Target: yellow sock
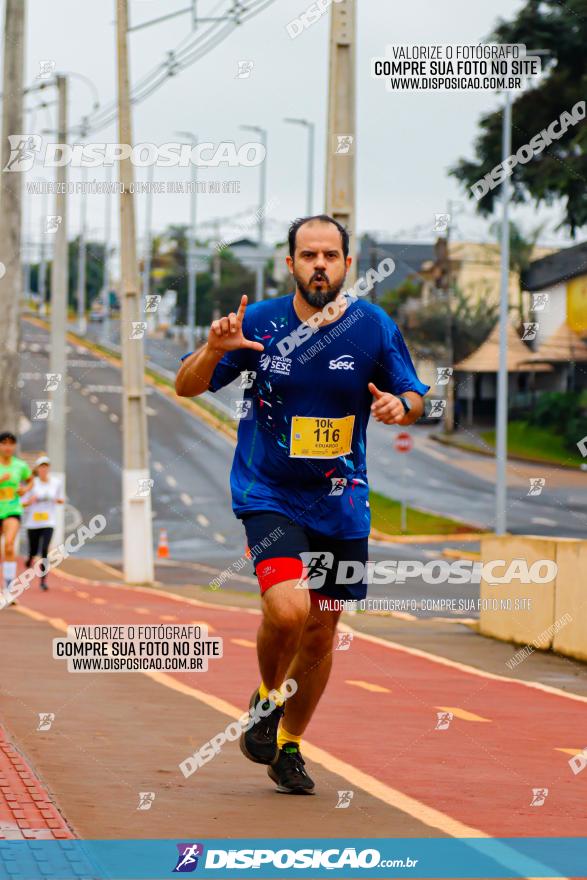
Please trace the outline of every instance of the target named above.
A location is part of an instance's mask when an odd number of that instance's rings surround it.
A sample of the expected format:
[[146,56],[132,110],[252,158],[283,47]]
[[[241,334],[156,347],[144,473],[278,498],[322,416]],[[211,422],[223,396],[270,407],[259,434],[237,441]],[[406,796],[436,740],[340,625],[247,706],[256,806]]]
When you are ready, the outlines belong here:
[[[260,700],[263,702],[268,699],[270,692],[262,680],[259,689]],[[281,697],[279,697],[273,700],[277,706],[282,706],[284,701]],[[279,688],[275,690],[280,690]]]
[[287,742],[296,743],[299,747],[302,738],[301,735],[296,735],[289,733],[280,723],[277,733],[277,745],[280,750]]

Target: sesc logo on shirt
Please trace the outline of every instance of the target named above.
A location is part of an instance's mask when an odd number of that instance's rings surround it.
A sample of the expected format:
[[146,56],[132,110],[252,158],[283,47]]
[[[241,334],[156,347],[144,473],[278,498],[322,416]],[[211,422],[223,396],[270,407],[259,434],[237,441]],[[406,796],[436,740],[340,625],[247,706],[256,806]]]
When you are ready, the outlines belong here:
[[329,361],[329,370],[354,370],[354,360],[353,356],[349,355],[342,355],[337,358]]
[[278,355],[272,355],[265,354],[260,358],[259,365],[260,369],[283,375],[290,375],[292,360],[286,357],[282,357]]

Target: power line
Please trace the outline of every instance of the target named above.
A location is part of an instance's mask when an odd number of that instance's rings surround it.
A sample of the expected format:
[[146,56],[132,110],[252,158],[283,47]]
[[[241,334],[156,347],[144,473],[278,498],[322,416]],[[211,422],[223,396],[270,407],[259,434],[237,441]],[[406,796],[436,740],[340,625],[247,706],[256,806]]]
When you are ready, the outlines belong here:
[[[221,21],[212,23],[203,34],[192,35],[188,38],[183,38],[175,49],[168,51],[166,58],[140,79],[131,92],[131,103],[135,105],[145,100],[166,82],[169,78],[178,74],[210,52],[241,24],[251,19],[271,5],[276,0],[254,0],[246,7],[238,0],[232,0],[230,9],[226,12],[230,18],[223,26]],[[117,118],[117,106],[115,100],[102,109],[87,117],[87,133],[93,133],[111,124]],[[82,123],[71,130],[80,132]]]

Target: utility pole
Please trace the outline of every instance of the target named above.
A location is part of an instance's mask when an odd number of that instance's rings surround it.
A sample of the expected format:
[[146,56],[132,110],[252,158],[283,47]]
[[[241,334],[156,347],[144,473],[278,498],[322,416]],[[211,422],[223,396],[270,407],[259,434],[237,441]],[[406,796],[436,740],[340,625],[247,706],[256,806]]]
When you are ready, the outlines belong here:
[[[124,189],[120,196],[121,319],[121,338],[123,369],[123,562],[125,581],[129,583],[146,583],[154,580],[150,484],[149,474],[143,339],[140,329],[142,321],[139,278],[137,265],[134,196],[132,192],[133,170],[130,157],[120,160],[120,179]],[[128,18],[128,0],[117,0],[117,42],[119,143],[132,145],[127,42]]]
[[[47,447],[53,473],[61,482],[64,495],[66,490],[66,401],[67,388],[66,375],[67,370],[66,337],[68,285],[67,198],[67,166],[63,164],[57,167],[56,178],[55,214],[59,219],[55,239],[52,267],[50,327],[50,372],[58,376],[54,389],[50,391],[51,408],[47,429]],[[67,80],[65,76],[57,76],[58,104],[58,143],[63,144],[67,143]],[[56,522],[54,541],[58,545],[64,541],[64,505],[57,505]]]
[[340,0],[331,6],[330,35],[330,59],[327,134],[326,181],[326,212],[348,229],[351,240],[351,253],[353,257],[353,264],[347,276],[347,284],[352,284],[356,277],[356,260],[358,256],[354,239],[356,222],[355,182],[356,124],[355,48],[356,28],[356,0]]
[[[509,299],[509,204],[511,188],[510,179],[507,175],[502,183],[501,267],[500,307],[499,314],[499,364],[497,380],[496,419],[496,506],[495,529],[497,535],[504,535],[507,527],[507,428],[508,406],[507,330]],[[505,91],[502,130],[502,161],[506,161],[511,152],[512,107],[510,91]]]
[[11,430],[18,434],[20,409],[20,395],[18,387],[21,289],[22,282],[21,261],[22,175],[16,169],[12,174],[5,170],[11,156],[9,137],[23,132],[23,80],[25,25],[25,0],[6,0],[5,5],[3,91],[2,112],[2,138],[0,156],[0,258],[4,275],[0,279],[0,375],[0,422],[5,430]]

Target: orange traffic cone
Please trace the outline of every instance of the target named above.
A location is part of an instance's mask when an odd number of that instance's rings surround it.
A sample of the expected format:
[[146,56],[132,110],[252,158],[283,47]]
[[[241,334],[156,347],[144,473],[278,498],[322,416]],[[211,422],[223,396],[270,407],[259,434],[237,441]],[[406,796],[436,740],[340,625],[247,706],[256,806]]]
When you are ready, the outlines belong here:
[[166,529],[160,529],[158,546],[157,549],[157,558],[169,558],[169,547]]

